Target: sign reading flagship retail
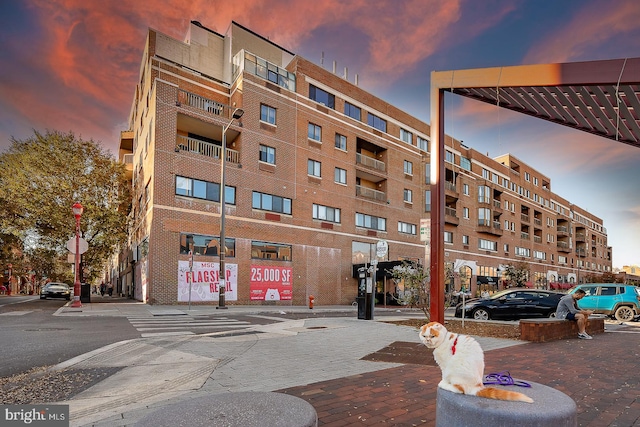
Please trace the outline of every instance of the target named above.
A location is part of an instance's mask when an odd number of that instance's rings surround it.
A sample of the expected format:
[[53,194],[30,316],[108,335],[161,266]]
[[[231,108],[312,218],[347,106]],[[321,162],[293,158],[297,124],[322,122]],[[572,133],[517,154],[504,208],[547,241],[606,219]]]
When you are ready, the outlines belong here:
[[[208,262],[200,262],[194,261],[192,269],[190,270],[189,261],[178,261],[178,302],[189,302],[189,284],[191,283],[191,302],[206,301],[218,301],[219,297],[220,275],[218,263]],[[225,264],[226,276],[225,299],[228,301],[236,301],[237,297],[238,269],[236,264]]]

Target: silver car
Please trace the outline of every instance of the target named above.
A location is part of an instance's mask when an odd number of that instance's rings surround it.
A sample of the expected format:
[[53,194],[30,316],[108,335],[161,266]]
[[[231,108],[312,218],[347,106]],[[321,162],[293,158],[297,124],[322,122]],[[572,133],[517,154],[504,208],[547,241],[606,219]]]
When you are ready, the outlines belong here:
[[70,286],[64,283],[51,282],[45,285],[41,290],[40,295],[40,299],[53,298],[64,298],[67,300],[71,300],[71,290]]

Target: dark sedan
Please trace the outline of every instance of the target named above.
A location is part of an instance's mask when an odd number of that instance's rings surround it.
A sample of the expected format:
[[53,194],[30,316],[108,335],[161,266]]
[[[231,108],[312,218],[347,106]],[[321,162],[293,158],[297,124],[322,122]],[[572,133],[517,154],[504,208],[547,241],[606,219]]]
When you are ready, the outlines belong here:
[[[556,308],[560,299],[565,293],[552,291],[532,289],[507,289],[494,294],[487,298],[475,299],[471,299],[465,302],[464,307],[465,317],[481,320],[497,319],[508,320],[513,320],[526,318],[545,317],[555,317]],[[463,303],[456,305],[455,317],[462,317]]]
[[64,298],[69,301],[71,297],[71,288],[67,284],[61,283],[56,283],[52,282],[45,285],[41,290],[40,295],[40,299],[53,298]]

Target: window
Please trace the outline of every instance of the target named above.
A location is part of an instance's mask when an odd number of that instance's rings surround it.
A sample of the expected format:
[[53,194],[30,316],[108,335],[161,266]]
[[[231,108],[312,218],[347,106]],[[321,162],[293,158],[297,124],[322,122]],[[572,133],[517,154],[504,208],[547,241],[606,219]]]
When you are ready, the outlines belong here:
[[309,86],[309,98],[332,109],[336,108],[335,107],[335,99],[334,95],[327,92],[311,84]]
[[534,177],[534,184],[535,186],[539,186],[539,181],[537,177]]
[[336,223],[340,223],[340,209],[325,206],[321,205],[313,204],[312,215],[313,219],[323,220],[332,222]]
[[261,111],[260,120],[267,123],[274,125],[276,125],[276,109],[272,107],[268,106],[264,104],[261,104]]
[[411,203],[412,203],[412,190],[408,189],[404,189],[404,199],[403,197],[404,202]]
[[251,258],[291,261],[292,247],[291,245],[256,241],[251,241]]
[[515,247],[515,255],[517,256],[526,257],[530,257],[530,249],[527,248]]
[[321,163],[317,161],[310,159],[308,161],[308,175],[314,176],[317,177],[321,177]]
[[[267,79],[275,83],[284,88],[295,92],[295,74],[266,61],[247,52],[244,52],[244,70],[265,79]],[[235,65],[234,61],[234,75],[236,75]]]
[[525,172],[525,180],[528,182],[530,182],[530,174],[529,172]]
[[313,140],[320,141],[321,141],[321,127],[312,123],[308,123],[308,138]]
[[450,163],[454,163],[455,161],[455,157],[454,153],[448,150],[445,150],[445,161]]
[[291,214],[291,199],[281,197],[263,193],[253,191],[252,198],[252,208],[262,210],[276,212],[286,214]]
[[467,184],[463,184],[463,194],[468,196],[469,194],[469,185]]
[[402,222],[398,222],[398,232],[400,233],[407,234],[416,235],[416,231],[417,227],[415,224],[406,223]]
[[482,177],[485,179],[489,180],[490,178],[490,172],[486,169],[483,168],[482,171]]
[[416,137],[417,141],[417,145],[420,150],[427,152],[429,151],[429,141],[426,139],[419,136]]
[[444,234],[444,242],[447,243],[453,243],[453,233],[451,232],[445,231]]
[[[219,256],[219,244],[220,240],[219,236],[210,236],[184,233],[180,233],[180,254],[188,255],[190,250],[192,250],[194,255],[215,256]],[[225,256],[235,257],[235,239],[229,238],[225,238]]]
[[479,241],[478,248],[482,250],[495,251],[497,251],[497,242],[487,240],[483,239],[479,239]]
[[380,231],[386,231],[386,219],[384,218],[358,213],[356,213],[356,226]]
[[478,225],[487,226],[491,225],[491,213],[490,209],[486,208],[478,208]]
[[478,187],[478,202],[483,203],[490,203],[490,187],[481,185],[479,186]]
[[336,167],[334,173],[334,182],[347,185],[346,184],[346,170]]
[[[176,187],[175,194],[185,196],[217,202],[220,202],[220,185],[217,183],[207,182],[179,176],[176,176]],[[236,205],[235,197],[236,189],[235,187],[225,186],[225,204]]]
[[425,212],[431,212],[431,192],[430,190],[426,190],[425,193]]
[[387,126],[387,121],[373,114],[369,113],[368,114],[368,125],[373,127],[383,132],[386,132]]
[[344,114],[358,121],[361,121],[361,109],[350,103],[345,101],[344,108]]
[[546,253],[541,251],[534,250],[534,258],[540,260],[546,260]]
[[413,134],[410,132],[406,130],[401,128],[400,131],[400,139],[405,142],[411,145],[413,144]]
[[503,249],[505,250],[503,251],[508,253],[509,251],[509,244],[504,244]]
[[267,163],[274,164],[275,166],[275,148],[264,145],[260,145],[259,160],[259,161]]
[[465,207],[463,209],[463,218],[468,219],[469,219],[469,208]]
[[405,160],[404,161],[404,173],[408,175],[413,175],[413,166],[412,162]]
[[462,243],[465,245],[469,245],[470,240],[468,235],[463,235],[462,238]]
[[346,136],[336,133],[335,136],[335,147],[342,150],[346,151],[347,149],[347,140]]
[[463,169],[470,171],[471,169],[471,161],[467,158],[461,156],[460,159],[460,167]]

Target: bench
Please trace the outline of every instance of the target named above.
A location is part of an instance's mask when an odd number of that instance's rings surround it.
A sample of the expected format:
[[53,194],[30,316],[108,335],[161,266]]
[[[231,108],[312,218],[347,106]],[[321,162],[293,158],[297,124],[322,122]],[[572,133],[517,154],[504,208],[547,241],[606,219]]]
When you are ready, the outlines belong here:
[[[553,318],[546,318],[544,319],[524,319],[520,320],[520,339],[525,341],[538,342],[544,342],[561,339],[572,338],[577,338],[578,331],[577,322]],[[586,328],[586,332],[590,335],[604,333],[604,317],[589,317]]]

